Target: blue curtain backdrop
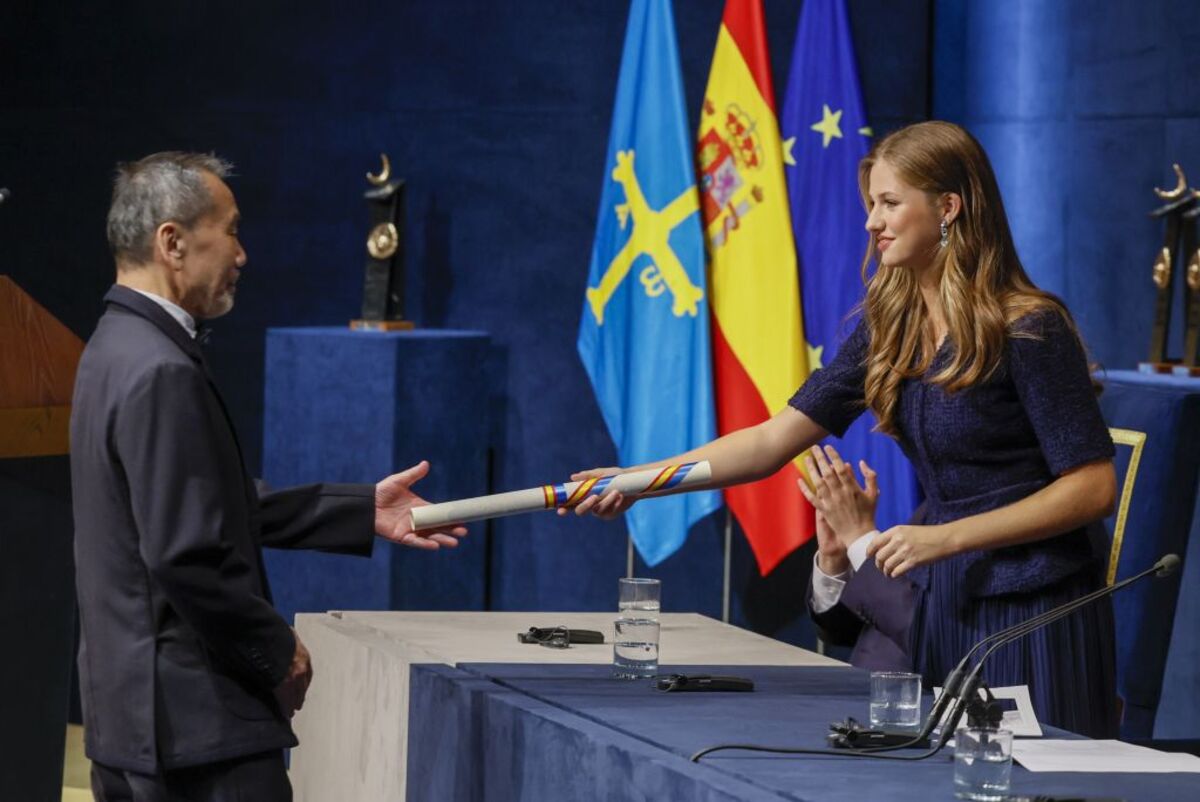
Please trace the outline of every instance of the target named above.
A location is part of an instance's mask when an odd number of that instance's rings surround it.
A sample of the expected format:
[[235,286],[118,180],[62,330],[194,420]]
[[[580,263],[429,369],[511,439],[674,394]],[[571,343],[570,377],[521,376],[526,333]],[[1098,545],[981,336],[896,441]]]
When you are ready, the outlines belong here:
[[[235,312],[216,323],[211,357],[253,471],[260,470],[264,338],[268,326],[342,325],[359,313],[366,227],[363,175],[385,150],[408,185],[409,315],[425,326],[488,330],[501,351],[507,378],[491,387],[463,387],[461,392],[486,393],[495,410],[493,485],[506,490],[559,479],[584,464],[613,464],[614,450],[574,347],[628,6],[611,0],[419,3],[371,0],[359,3],[181,2],[168,13],[147,0],[61,9],[57,4],[17,0],[0,6],[0,183],[14,193],[0,209],[0,267],[82,337],[91,334],[112,272],[103,230],[113,164],[167,148],[215,150],[239,165],[233,185],[244,219],[242,234],[249,256]],[[623,522],[574,521],[541,514],[496,522],[489,596],[494,609],[611,609],[626,559]],[[851,11],[865,97],[877,132],[926,116],[931,1],[856,0]],[[716,523],[695,527],[685,547],[654,570],[665,582],[664,608],[720,613],[721,533]],[[738,539],[734,559],[734,618],[773,632],[800,615],[805,574],[781,572],[772,582],[757,581],[748,549]],[[722,0],[690,0],[675,9],[689,130],[694,130],[723,5]],[[768,0],[766,13],[777,86],[786,74],[800,3]]]

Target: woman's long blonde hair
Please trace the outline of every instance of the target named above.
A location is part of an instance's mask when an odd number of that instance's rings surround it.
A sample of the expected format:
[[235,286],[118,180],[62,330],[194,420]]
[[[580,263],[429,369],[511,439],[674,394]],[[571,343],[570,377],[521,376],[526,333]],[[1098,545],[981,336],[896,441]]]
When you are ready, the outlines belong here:
[[[954,355],[930,380],[952,393],[989,378],[999,366],[1011,324],[1033,310],[1056,309],[1070,320],[1060,300],[1034,286],[1018,259],[993,170],[980,144],[961,127],[947,122],[930,121],[902,128],[881,139],[859,165],[859,186],[869,212],[869,175],[876,161],[886,161],[903,182],[928,194],[931,205],[946,193],[957,193],[962,199],[961,213],[949,226],[948,244],[938,252],[935,264],[941,271],[939,294]],[[904,267],[879,266],[872,276],[869,269],[877,252],[873,233],[862,268],[867,290],[863,307],[870,334],[865,383],[865,402],[877,417],[879,430],[896,437],[896,414],[902,380],[923,376],[937,352],[933,329],[913,272]]]

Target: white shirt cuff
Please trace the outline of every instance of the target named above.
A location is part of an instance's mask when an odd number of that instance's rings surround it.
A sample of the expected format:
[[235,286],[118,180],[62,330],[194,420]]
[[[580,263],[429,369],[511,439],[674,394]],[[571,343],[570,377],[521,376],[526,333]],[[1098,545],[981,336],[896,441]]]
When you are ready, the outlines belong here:
[[847,549],[847,556],[850,561],[853,569],[856,573],[867,559],[867,551],[873,540],[881,533],[877,530],[872,530],[857,538]]
[[814,612],[819,614],[828,611],[837,605],[850,573],[849,571],[843,572],[835,576],[826,575],[820,568],[815,554],[812,576],[811,593],[810,603]]

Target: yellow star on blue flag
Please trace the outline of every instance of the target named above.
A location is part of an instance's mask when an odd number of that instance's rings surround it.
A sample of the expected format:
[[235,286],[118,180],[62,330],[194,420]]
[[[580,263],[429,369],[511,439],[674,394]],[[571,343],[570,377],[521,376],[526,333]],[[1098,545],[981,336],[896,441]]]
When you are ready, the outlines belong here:
[[822,359],[823,357],[824,345],[818,345],[814,346],[806,341],[805,343],[807,351],[810,372],[823,368],[824,366]]
[[823,147],[827,148],[833,138],[843,138],[839,124],[843,113],[841,109],[835,112],[831,111],[829,105],[823,103],[823,115],[821,120],[813,124],[810,129],[823,135]]

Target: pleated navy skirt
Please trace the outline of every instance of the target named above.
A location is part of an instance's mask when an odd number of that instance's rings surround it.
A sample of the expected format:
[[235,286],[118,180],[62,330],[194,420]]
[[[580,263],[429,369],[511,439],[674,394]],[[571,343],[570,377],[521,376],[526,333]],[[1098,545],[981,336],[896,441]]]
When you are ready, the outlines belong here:
[[[1107,596],[1062,619],[997,650],[984,666],[983,678],[990,687],[1028,685],[1033,706],[1040,722],[1095,738],[1117,738],[1120,711],[1116,695],[1114,625],[1111,601]],[[1049,586],[1032,591],[980,597],[971,596],[961,571],[953,559],[929,565],[928,585],[919,597],[911,631],[913,663],[927,684],[940,686],[963,655],[982,638],[1047,611],[1101,587],[1101,579],[1091,570],[1080,571]]]

